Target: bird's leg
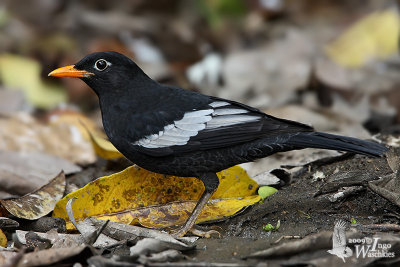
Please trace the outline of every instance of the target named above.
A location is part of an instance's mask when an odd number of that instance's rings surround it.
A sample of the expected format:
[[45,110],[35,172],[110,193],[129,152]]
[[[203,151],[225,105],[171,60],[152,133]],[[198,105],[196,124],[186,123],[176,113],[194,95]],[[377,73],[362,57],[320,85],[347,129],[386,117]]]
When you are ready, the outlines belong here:
[[191,214],[183,226],[177,231],[171,234],[175,237],[181,237],[185,235],[194,225],[203,208],[217,188],[219,184],[219,180],[217,175],[214,173],[207,173],[198,178],[201,179],[205,187],[204,191]]

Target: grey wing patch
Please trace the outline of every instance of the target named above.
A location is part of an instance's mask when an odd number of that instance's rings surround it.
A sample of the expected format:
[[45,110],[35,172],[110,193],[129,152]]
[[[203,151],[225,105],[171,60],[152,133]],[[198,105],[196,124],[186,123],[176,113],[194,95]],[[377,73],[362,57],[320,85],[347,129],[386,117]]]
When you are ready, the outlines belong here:
[[225,106],[231,105],[230,104],[230,103],[223,101],[215,101],[209,104],[209,105],[214,108]]
[[209,104],[212,108],[201,110],[192,111],[185,113],[182,119],[175,121],[171,124],[165,126],[163,130],[156,134],[149,135],[135,142],[134,144],[147,148],[163,148],[173,146],[180,146],[185,145],[189,142],[191,137],[198,135],[202,131],[213,131],[224,130],[225,127],[230,126],[254,122],[260,120],[262,116],[252,114],[247,110],[243,108],[234,106],[227,102],[221,101],[216,101]]
[[172,124],[165,126],[163,130],[156,134],[149,135],[135,142],[134,144],[147,148],[163,148],[171,146],[181,145],[185,145],[189,141],[190,137],[197,135],[199,131],[200,131],[206,128],[206,123],[212,119],[211,113],[215,110],[211,109],[201,110],[189,112],[185,113],[182,119],[176,121]]
[[210,106],[214,107],[214,112],[212,113],[213,119],[206,123],[206,130],[212,129],[216,129],[222,127],[230,126],[243,123],[253,122],[258,120],[262,117],[255,115],[245,114],[250,112],[248,110],[240,107],[232,106],[230,103],[221,101],[211,102]]
[[248,113],[248,111],[243,109],[225,108],[221,108],[219,109],[215,109],[212,115],[217,116],[230,115],[239,114]]
[[207,122],[206,127],[206,129],[213,129],[223,127],[230,126],[243,123],[253,122],[259,120],[260,118],[259,116],[243,115],[225,115],[221,116],[218,116],[214,117],[211,121]]

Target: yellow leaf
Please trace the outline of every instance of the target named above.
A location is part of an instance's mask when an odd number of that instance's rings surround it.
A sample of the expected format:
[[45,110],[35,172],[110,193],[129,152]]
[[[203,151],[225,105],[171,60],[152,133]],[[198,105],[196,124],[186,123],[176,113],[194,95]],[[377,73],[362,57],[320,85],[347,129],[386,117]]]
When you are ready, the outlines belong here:
[[0,80],[8,87],[15,89],[23,90],[31,103],[37,107],[44,108],[51,108],[59,104],[67,101],[67,92],[55,84],[46,83],[40,79],[40,74],[41,68],[39,63],[34,60],[10,54],[4,54],[0,56]]
[[[77,197],[73,207],[75,218],[80,220],[90,216],[102,219],[109,219],[114,222],[131,223],[139,223],[149,227],[155,227],[173,225],[183,222],[191,211],[204,190],[204,184],[196,178],[170,176],[154,173],[135,166],[131,166],[123,171],[115,174],[97,179],[84,187],[68,195],[57,203],[53,213],[53,217],[60,217],[69,222],[65,209],[67,201],[73,197]],[[219,172],[220,186],[212,197],[215,201],[208,204],[200,216],[199,221],[215,220],[226,216],[230,216],[239,210],[260,200],[259,195],[254,195],[258,186],[256,182],[249,178],[246,172],[238,166]],[[67,224],[68,229],[72,229],[73,225]]]
[[[215,199],[250,196],[256,192],[258,185],[255,181],[250,178],[245,170],[239,166],[234,166],[218,173],[217,174],[219,178],[220,184],[217,190],[211,198]],[[202,193],[204,190],[202,188]],[[194,199],[197,200],[197,198]]]
[[18,198],[12,199],[0,200],[1,205],[11,214],[19,218],[31,220],[35,220],[44,216],[51,212],[54,208],[57,201],[61,199],[64,194],[65,190],[66,183],[65,176],[63,172],[62,172],[44,186],[33,192]]
[[90,140],[93,148],[96,154],[101,157],[108,160],[113,159],[120,158],[124,156],[115,148],[111,142],[105,139],[105,134],[101,131],[98,128],[94,122],[84,115],[80,113],[74,112],[68,111],[70,112],[65,112],[54,114],[50,117],[50,124],[56,125],[65,124],[71,126],[75,126],[86,140]]
[[3,247],[7,247],[7,243],[8,241],[3,231],[0,229],[0,246]]
[[93,135],[89,130],[88,131],[92,145],[97,155],[103,158],[108,160],[113,159],[124,157],[114,146],[111,142],[100,136]]
[[347,67],[360,67],[371,60],[378,59],[384,59],[397,52],[399,36],[400,26],[399,16],[397,10],[393,9],[387,9],[387,10],[375,12],[363,18],[357,22],[345,32],[335,41],[327,46],[326,45],[325,51],[330,58],[338,64]]
[[[127,224],[139,224],[145,227],[152,228],[165,227],[184,223],[187,219],[189,215],[193,210],[197,202],[195,201],[182,201],[147,207],[125,211],[122,213],[110,215],[105,215],[98,217],[99,219],[108,220],[115,222],[121,222]],[[253,205],[261,200],[260,195],[251,195],[253,196],[241,197],[237,197],[225,199],[214,199],[208,202],[202,211],[196,222],[197,223],[222,219],[233,215],[247,206]],[[73,227],[69,223],[66,227]]]

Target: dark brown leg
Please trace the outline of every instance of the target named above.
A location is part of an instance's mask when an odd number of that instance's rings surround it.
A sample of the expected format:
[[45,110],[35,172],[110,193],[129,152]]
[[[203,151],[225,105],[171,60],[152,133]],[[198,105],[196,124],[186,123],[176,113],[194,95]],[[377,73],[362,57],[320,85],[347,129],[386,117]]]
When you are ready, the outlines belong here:
[[212,195],[216,190],[219,184],[218,176],[214,173],[208,173],[198,178],[203,181],[205,188],[205,190],[198,201],[194,209],[189,217],[183,226],[177,231],[171,234],[175,237],[181,237],[185,235],[194,225],[204,206],[208,201]]

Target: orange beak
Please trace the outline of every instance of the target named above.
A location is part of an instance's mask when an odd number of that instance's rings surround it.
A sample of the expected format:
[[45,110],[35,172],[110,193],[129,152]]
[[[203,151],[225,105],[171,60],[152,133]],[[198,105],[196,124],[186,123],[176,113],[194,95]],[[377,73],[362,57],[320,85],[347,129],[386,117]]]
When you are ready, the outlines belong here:
[[87,77],[91,75],[94,75],[94,73],[91,73],[84,70],[79,70],[75,69],[75,65],[69,65],[71,66],[67,66],[56,69],[49,73],[48,76],[59,77]]

